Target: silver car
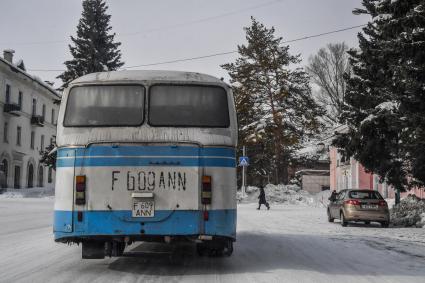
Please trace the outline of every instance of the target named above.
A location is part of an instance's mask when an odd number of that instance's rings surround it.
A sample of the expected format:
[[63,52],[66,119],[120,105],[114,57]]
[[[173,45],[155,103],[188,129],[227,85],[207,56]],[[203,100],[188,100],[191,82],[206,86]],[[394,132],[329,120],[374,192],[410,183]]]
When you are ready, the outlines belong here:
[[336,219],[340,219],[341,225],[345,227],[350,221],[357,222],[363,222],[368,225],[372,221],[380,223],[382,227],[388,227],[390,220],[388,205],[386,201],[381,196],[378,191],[368,190],[342,190],[337,194],[336,198],[331,201],[327,209],[328,221],[332,222]]

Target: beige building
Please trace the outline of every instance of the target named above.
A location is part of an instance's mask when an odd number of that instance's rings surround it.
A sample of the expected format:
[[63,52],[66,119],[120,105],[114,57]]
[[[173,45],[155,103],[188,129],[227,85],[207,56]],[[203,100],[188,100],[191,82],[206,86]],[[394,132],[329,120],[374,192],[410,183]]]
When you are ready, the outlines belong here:
[[305,169],[297,172],[296,175],[300,176],[301,182],[301,187],[302,189],[311,193],[317,193],[325,190],[329,190],[330,189],[330,185],[329,170],[319,170],[309,169]]
[[55,139],[56,131],[56,124],[60,98],[60,94],[47,83],[27,73],[22,59],[14,63],[13,56],[14,50],[5,50],[0,58],[0,178],[1,186],[12,188],[45,187],[54,187],[54,170],[46,167],[40,163],[40,151],[46,148]]

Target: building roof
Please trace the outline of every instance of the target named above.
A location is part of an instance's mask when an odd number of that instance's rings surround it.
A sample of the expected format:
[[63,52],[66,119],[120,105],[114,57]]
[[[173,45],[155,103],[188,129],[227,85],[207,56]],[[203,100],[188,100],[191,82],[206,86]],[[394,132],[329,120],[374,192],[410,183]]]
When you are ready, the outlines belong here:
[[322,176],[329,176],[330,174],[330,170],[324,170],[306,169],[302,169],[304,170],[300,170],[295,173],[297,175],[305,175]]
[[194,72],[174,71],[146,70],[126,70],[122,71],[115,71],[92,73],[78,78],[69,84],[75,84],[95,82],[102,81],[106,82],[121,81],[176,81],[198,82],[201,83],[211,83],[226,84],[218,78],[208,75]]
[[[56,97],[60,99],[61,97],[59,93],[53,88],[44,82],[39,78],[28,73],[20,68],[16,65],[7,61],[4,58],[0,57],[0,63],[2,63],[10,67],[13,72],[22,74],[33,81],[37,83],[44,88],[50,92]],[[19,63],[23,64],[24,63],[19,61]]]

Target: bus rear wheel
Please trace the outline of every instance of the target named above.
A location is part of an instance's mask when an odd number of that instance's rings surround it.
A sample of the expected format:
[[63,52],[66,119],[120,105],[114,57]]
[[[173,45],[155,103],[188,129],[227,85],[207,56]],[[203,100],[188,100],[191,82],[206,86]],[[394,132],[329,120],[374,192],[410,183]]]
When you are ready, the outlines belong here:
[[233,241],[229,240],[225,242],[227,243],[226,244],[223,250],[223,254],[224,256],[228,256],[228,257],[232,255],[233,251]]
[[82,242],[82,258],[85,259],[104,259],[105,255],[105,241],[87,240]]
[[232,255],[233,251],[233,241],[228,239],[224,240],[218,240],[207,242],[199,243],[196,245],[196,249],[199,256],[205,256],[207,255],[211,257],[230,256]]
[[111,241],[113,242],[107,242],[106,245],[106,255],[110,257],[118,257],[123,255],[126,244],[125,242],[115,241]]

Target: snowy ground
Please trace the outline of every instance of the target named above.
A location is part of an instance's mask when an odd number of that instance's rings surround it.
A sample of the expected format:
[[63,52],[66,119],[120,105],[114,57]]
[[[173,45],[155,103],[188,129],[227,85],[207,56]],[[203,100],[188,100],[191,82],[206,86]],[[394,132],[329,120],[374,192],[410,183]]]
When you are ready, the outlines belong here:
[[273,205],[270,211],[255,209],[256,203],[241,203],[238,208],[238,239],[235,245],[235,253],[229,258],[218,258],[198,257],[192,245],[176,247],[156,244],[133,244],[128,250],[127,257],[98,260],[81,260],[81,247],[54,243],[52,235],[52,220],[53,200],[46,198],[1,198],[0,203],[0,282],[186,282],[367,282],[424,282],[425,274],[425,243],[424,230],[415,228],[381,229],[378,225],[372,226],[355,225],[345,228],[336,223],[327,223],[324,208],[298,205]]
[[0,195],[0,199],[3,198],[54,198],[54,188],[36,187],[28,189],[11,189],[13,188],[4,189]]
[[[277,185],[269,184],[264,187],[267,201],[272,204],[286,204],[305,205],[319,207],[326,207],[329,201],[328,200],[331,192],[329,190],[325,191],[315,194],[310,194],[309,192],[301,190],[297,185]],[[240,203],[247,203],[258,202],[259,188],[252,186],[248,186],[244,196],[241,191],[237,191],[237,198]]]

